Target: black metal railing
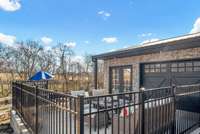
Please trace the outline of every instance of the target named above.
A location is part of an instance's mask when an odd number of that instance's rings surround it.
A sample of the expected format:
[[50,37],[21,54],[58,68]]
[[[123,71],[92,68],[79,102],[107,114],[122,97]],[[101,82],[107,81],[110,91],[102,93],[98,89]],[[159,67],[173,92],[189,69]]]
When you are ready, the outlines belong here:
[[12,86],[13,100],[13,107],[25,122],[32,132],[38,134],[52,134],[56,133],[77,134],[155,134],[171,134],[188,133],[200,124],[200,85],[195,85],[172,87],[166,87],[136,92],[135,91],[124,93],[95,96],[86,97],[82,96],[75,96],[51,91],[37,86],[37,83],[18,82],[14,82]]
[[176,133],[188,133],[195,128],[200,126],[200,85],[189,85],[185,86],[179,86],[175,89],[176,91],[176,112]]
[[67,94],[64,94],[47,90],[48,89],[41,88],[37,86],[32,86],[26,84],[17,82],[13,82],[12,87],[13,87],[12,91],[13,99],[13,109],[16,110],[17,114],[19,114],[26,124],[29,129],[34,133],[39,134],[47,134],[64,133],[68,133],[79,134],[80,121],[79,120],[79,109],[77,109],[81,103],[79,97],[72,96]]
[[85,133],[90,134],[96,133],[115,134],[130,134],[159,133],[171,133],[173,130],[174,108],[173,88],[162,88],[161,89],[149,90],[141,92],[135,92],[116,94],[84,98],[85,102],[89,102],[90,103],[85,103],[85,107],[88,107],[88,110],[85,110],[84,114],[85,124]]

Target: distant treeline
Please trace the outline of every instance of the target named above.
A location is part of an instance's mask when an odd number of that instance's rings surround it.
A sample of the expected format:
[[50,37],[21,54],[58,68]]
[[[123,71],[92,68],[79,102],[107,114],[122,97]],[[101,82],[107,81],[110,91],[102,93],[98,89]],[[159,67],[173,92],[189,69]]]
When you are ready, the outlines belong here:
[[[50,73],[55,75],[54,81],[55,80],[58,82],[54,82],[54,86],[52,83],[53,90],[60,90],[64,92],[71,90],[77,90],[82,89],[87,90],[93,86],[92,82],[93,80],[92,76],[93,64],[92,60],[91,55],[87,54],[80,56],[81,55],[76,55],[72,48],[63,43],[54,44],[52,48],[45,47],[38,41],[28,40],[30,41],[26,41],[16,42],[15,46],[8,46],[4,44],[0,44],[0,82],[0,96],[4,96],[10,93],[10,81],[17,80],[26,80],[32,76],[35,73],[40,70],[46,71]],[[104,73],[100,72],[99,79],[99,85],[103,85],[101,81],[103,81],[103,74]],[[99,71],[103,70],[102,63],[99,63]]]

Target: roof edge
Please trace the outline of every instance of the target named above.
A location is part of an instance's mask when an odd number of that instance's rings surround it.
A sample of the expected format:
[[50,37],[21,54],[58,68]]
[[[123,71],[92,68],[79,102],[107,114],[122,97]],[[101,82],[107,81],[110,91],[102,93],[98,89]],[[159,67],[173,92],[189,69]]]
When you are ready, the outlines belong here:
[[[144,52],[146,52],[147,49],[149,49],[153,48],[159,51],[162,50],[162,47],[166,47],[166,45],[170,46],[170,44],[176,49],[187,48],[182,45],[178,46],[175,46],[181,42],[186,41],[190,41],[190,42],[194,40],[195,41],[196,39],[200,39],[200,32],[197,33],[189,34],[165,39],[160,40],[136,46],[137,47],[130,47],[122,49],[119,49],[115,51],[109,52],[104,53],[91,56],[93,57],[91,58],[95,60],[98,59],[102,59],[118,57],[126,57],[130,55],[126,54],[123,56],[121,56],[125,53],[135,52],[135,55],[143,55],[141,54],[140,54],[136,51],[140,51],[145,50]],[[193,45],[187,46],[190,47],[196,47]],[[123,54],[120,56],[115,56],[118,54]],[[160,49],[155,48],[155,47],[159,47]],[[153,51],[154,54],[157,51]],[[143,54],[147,54],[148,53],[143,53]],[[200,48],[200,44],[199,42],[199,46]],[[170,48],[169,50],[171,50]],[[134,54],[133,55],[134,57]]]

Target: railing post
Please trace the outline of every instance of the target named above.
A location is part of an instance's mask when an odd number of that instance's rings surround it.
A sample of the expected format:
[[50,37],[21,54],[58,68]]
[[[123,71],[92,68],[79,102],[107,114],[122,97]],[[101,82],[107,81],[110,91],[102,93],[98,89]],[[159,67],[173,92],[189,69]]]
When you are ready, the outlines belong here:
[[16,109],[17,104],[16,95],[16,91],[15,86],[16,86],[15,82],[12,82],[12,106],[13,104],[15,111]]
[[97,89],[98,87],[98,81],[97,83],[98,79],[98,60],[95,58],[93,59],[92,60],[94,64],[94,71],[93,69],[94,73],[94,88]]
[[38,134],[38,86],[35,86],[35,133]]
[[141,134],[145,134],[145,93],[143,89],[141,89],[141,95],[140,99],[141,105],[141,112],[140,110],[141,114]]
[[[200,128],[200,116],[199,117],[199,124],[198,124]],[[200,91],[200,87],[199,85],[198,91],[200,92]],[[199,92],[199,96],[198,96],[200,99],[200,94]],[[198,114],[200,115],[200,113]]]
[[84,134],[84,97],[85,96],[82,95],[78,96],[78,100],[76,106],[77,104],[77,120],[76,118],[77,122],[76,120],[77,126],[76,124],[77,128],[77,134]]
[[49,83],[47,79],[46,83],[46,87],[44,88],[48,89],[48,83]]
[[23,116],[22,105],[22,97],[23,99],[22,94],[22,81],[20,84],[20,112],[21,116]]
[[173,112],[173,120],[172,125],[171,134],[176,134],[176,86],[174,85],[172,85],[172,89],[174,101],[173,110],[174,114]]

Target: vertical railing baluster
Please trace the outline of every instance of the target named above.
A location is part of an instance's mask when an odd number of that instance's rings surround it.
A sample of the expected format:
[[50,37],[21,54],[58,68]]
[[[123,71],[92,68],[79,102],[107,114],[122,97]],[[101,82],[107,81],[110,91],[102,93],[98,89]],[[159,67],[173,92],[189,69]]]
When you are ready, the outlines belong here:
[[173,111],[173,122],[171,132],[171,134],[175,134],[176,132],[176,87],[174,86],[172,86],[172,91],[174,100]]
[[15,105],[14,100],[16,103],[15,97],[14,86],[14,82],[12,82],[11,85],[12,89],[11,87],[12,99],[12,108],[16,109],[15,108]]
[[100,97],[98,95],[97,100],[97,122],[94,123],[97,123],[97,134],[99,134],[99,118],[100,120],[99,116],[99,112],[100,108],[99,104],[100,98],[99,100]]
[[117,115],[118,113],[117,118],[117,120],[118,124],[117,122],[118,126],[117,128],[118,130],[117,129],[118,134],[120,134],[120,110],[119,106],[120,108],[119,96],[116,97],[118,97],[117,102],[117,113],[118,111]]
[[141,103],[141,134],[144,134],[145,132],[145,98],[144,100],[145,96],[145,93],[142,89],[141,91],[141,95],[140,93],[141,97],[141,101],[140,99]]
[[35,90],[35,133],[38,134],[38,88],[36,85]]
[[46,89],[48,89],[48,83],[49,83],[47,79],[46,83],[46,87],[45,85]]
[[[77,116],[78,115],[74,114],[74,119],[73,117],[74,125],[74,134],[76,134],[76,120]],[[73,98],[73,106],[75,106],[73,110],[75,111],[73,112],[77,112],[76,105],[75,107],[76,103],[76,98]]]
[[[127,107],[125,105],[125,94],[123,94],[123,100],[122,104],[124,109],[123,110],[123,134],[125,134],[125,126],[126,114],[128,114],[124,112],[126,111],[127,113],[126,109]],[[127,130],[126,129],[126,131],[127,131]]]
[[[76,99],[78,99],[77,103],[76,107],[77,106],[76,110],[77,112],[77,117],[76,124],[77,122],[76,128],[77,126],[77,132],[76,130],[77,134],[84,134],[84,97],[85,96],[81,95]],[[75,127],[74,129],[76,129]]]
[[91,118],[91,109],[92,101],[91,103],[92,99],[89,99],[89,123],[90,121],[89,125],[90,123],[89,128],[89,134],[92,134],[92,124],[91,121],[92,123]]
[[69,120],[70,120],[69,124],[69,128],[70,132],[69,130],[70,134],[72,134],[72,112],[71,114],[72,108],[72,98],[70,96],[69,101],[69,110],[70,108],[69,116]]
[[[107,134],[107,127],[108,123],[107,125],[108,121],[108,112],[105,111],[104,114],[104,128],[105,126],[104,134]],[[107,97],[105,96],[104,100],[105,110],[107,110]]]
[[22,96],[22,81],[20,84],[20,89],[21,87],[20,92],[20,112],[21,116],[23,116],[22,105],[23,105]]
[[114,95],[112,95],[111,98],[111,104],[112,102],[111,107],[112,109],[111,114],[112,114],[111,117],[112,115],[111,120],[111,134],[113,134],[113,116],[114,118],[113,113],[113,99]]

